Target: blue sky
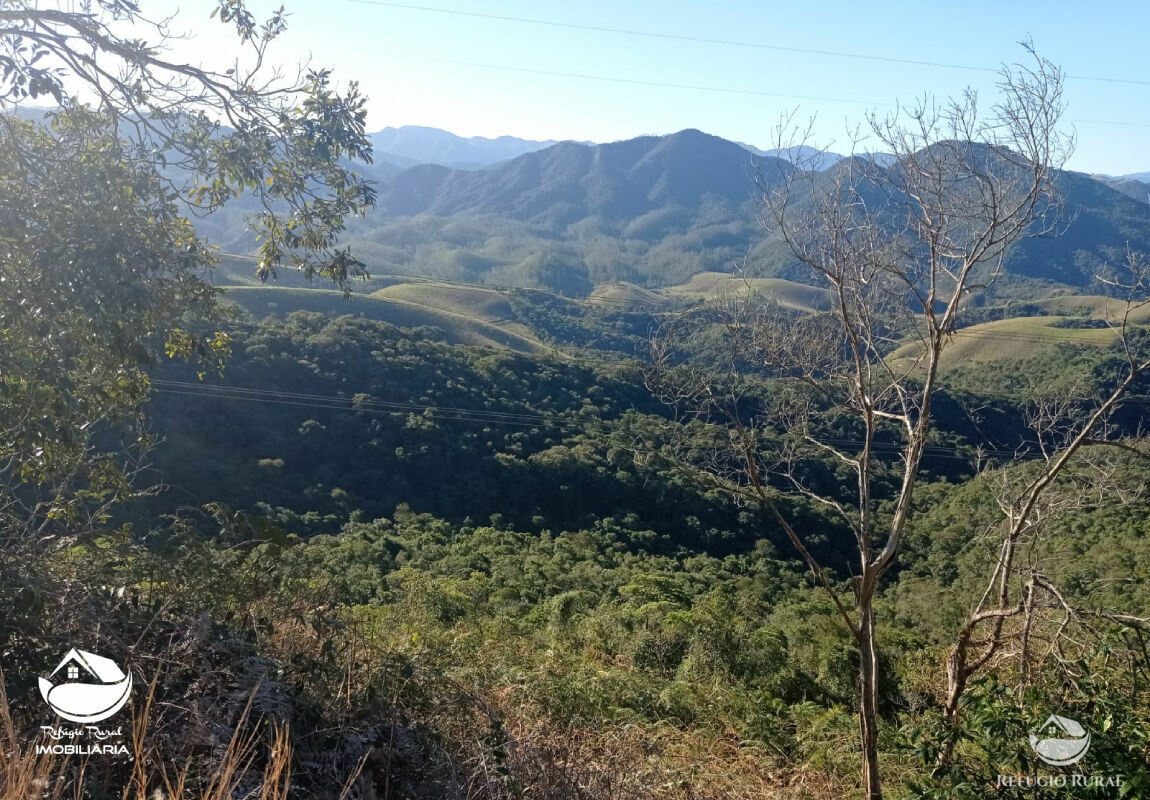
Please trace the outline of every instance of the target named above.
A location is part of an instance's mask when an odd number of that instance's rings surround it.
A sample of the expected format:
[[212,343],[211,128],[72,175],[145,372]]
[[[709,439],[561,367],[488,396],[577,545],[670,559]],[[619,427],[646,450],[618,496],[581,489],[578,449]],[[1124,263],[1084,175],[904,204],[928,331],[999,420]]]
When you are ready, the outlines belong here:
[[[802,115],[817,114],[819,140],[845,149],[845,129],[862,121],[866,110],[931,92],[942,97],[972,86],[989,102],[994,90],[992,73],[560,28],[398,7],[369,0],[284,0],[291,15],[289,29],[274,54],[287,64],[310,54],[314,64],[334,67],[340,77],[357,79],[371,99],[369,127],[412,124],[441,127],[459,134],[607,141],[692,127],[766,148],[781,111],[798,108]],[[1115,174],[1150,171],[1150,5],[1136,2],[975,2],[940,4],[917,2],[680,2],[647,0],[556,2],[517,0],[401,0],[399,4],[660,33],[993,68],[1027,56],[1017,41],[1031,37],[1041,52],[1072,75],[1143,81],[1142,85],[1069,79],[1066,86],[1067,118],[1078,134],[1078,147],[1071,168]],[[213,0],[187,0],[180,4],[179,26],[199,36],[179,48],[200,59],[222,51],[224,40],[217,26],[205,22]],[[815,98],[801,99],[664,87],[518,72],[494,66]],[[175,8],[171,0],[144,1],[142,7]],[[257,13],[280,3],[250,2]]]

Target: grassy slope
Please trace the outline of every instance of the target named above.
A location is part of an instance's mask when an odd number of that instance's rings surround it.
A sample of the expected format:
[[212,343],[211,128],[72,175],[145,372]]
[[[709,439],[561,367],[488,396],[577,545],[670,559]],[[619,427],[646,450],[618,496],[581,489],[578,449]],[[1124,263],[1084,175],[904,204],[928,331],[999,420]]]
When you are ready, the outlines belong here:
[[[324,277],[308,281],[298,270],[287,268],[279,271],[275,278],[264,283],[255,275],[256,263],[252,260],[224,256],[215,269],[212,279],[215,284],[222,287],[235,286],[328,290],[334,288],[332,282]],[[405,281],[401,277],[385,274],[373,274],[368,280],[352,280],[348,287],[353,293],[368,293]]]
[[597,286],[590,295],[590,299],[601,301],[603,305],[609,308],[624,306],[632,308],[653,309],[661,308],[668,304],[668,299],[658,292],[627,282],[616,282]]
[[510,330],[475,317],[399,299],[355,294],[346,299],[341,291],[270,286],[234,286],[226,288],[226,298],[235,302],[257,317],[281,314],[297,310],[359,315],[404,327],[434,326],[443,330],[451,343],[502,348],[524,353],[537,353],[547,349],[542,343],[515,330]]
[[728,292],[744,290],[748,286],[753,290],[774,299],[786,308],[809,312],[825,308],[827,301],[826,292],[819,288],[779,278],[743,278],[725,273],[703,272],[693,276],[689,282],[666,289],[669,294],[712,300]]
[[[956,333],[955,339],[944,351],[942,369],[971,362],[1034,356],[1046,352],[1052,352],[1062,343],[1103,346],[1114,341],[1116,334],[1112,330],[1098,329],[1056,328],[1051,325],[1064,317],[1054,316],[1015,318],[985,323],[962,329]],[[902,362],[913,357],[919,345],[913,343],[904,345],[892,353],[892,361]]]
[[504,330],[514,332],[534,341],[534,334],[527,326],[509,321],[512,317],[512,311],[504,293],[500,290],[429,282],[396,283],[374,292],[370,296],[380,300],[401,302],[424,307],[496,325]]
[[[1125,308],[1124,301],[1100,295],[1064,295],[1034,301],[1034,304],[1054,314],[1077,314],[1085,312],[1089,317],[1107,320],[1113,322],[1120,321]],[[1131,322],[1142,324],[1150,322],[1150,305],[1133,310],[1130,316]]]
[[[309,282],[288,270],[272,285],[261,284],[254,275],[252,262],[227,259],[216,272],[217,283],[236,284],[228,288],[234,300],[256,316],[299,310],[360,314],[404,327],[435,326],[445,331],[450,342],[511,349],[525,354],[547,349],[525,326],[509,322],[511,311],[504,293],[498,289],[425,281],[410,281],[398,276],[381,275],[351,287],[355,293],[349,302],[340,293]],[[1061,343],[1103,346],[1115,340],[1114,332],[1103,329],[1053,328],[1061,313],[1117,321],[1124,305],[1111,298],[1093,295],[1065,295],[1032,301],[1052,315],[1014,318],[975,325],[960,331],[944,356],[943,369],[968,363],[1020,358],[1053,351]],[[827,296],[823,289],[772,277],[745,279],[725,273],[703,271],[687,282],[658,292],[621,281],[597,286],[590,299],[601,299],[606,307],[622,306],[651,309],[666,305],[670,298],[712,300],[747,286],[791,309],[808,312],[826,308]],[[893,360],[904,363],[915,353],[915,345],[907,344],[893,352]],[[1150,306],[1133,311],[1131,321],[1138,324],[1150,324]]]

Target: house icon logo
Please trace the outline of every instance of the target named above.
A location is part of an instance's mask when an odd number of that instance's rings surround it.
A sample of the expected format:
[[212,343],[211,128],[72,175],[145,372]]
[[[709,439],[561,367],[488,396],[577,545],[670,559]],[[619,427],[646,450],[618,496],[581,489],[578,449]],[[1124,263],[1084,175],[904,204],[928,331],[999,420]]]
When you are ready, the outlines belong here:
[[[86,651],[70,649],[48,678],[39,677],[39,689],[44,700],[61,718],[78,723],[95,723],[106,719],[120,710],[128,700],[132,684],[131,674],[127,674],[112,660]],[[51,683],[58,673],[62,673],[59,683]]]
[[1078,722],[1072,719],[1052,714],[1043,724],[1030,733],[1029,740],[1032,747],[1040,759],[1048,764],[1056,766],[1066,766],[1076,763],[1085,756],[1090,746],[1091,736]]

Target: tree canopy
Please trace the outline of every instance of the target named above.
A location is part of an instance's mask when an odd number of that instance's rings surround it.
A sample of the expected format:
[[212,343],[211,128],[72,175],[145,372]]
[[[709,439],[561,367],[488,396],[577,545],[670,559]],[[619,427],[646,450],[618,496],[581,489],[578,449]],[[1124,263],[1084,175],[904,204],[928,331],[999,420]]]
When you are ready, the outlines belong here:
[[[374,189],[351,170],[351,160],[370,160],[363,98],[353,82],[340,92],[327,69],[302,69],[293,80],[281,77],[269,47],[286,27],[283,9],[259,24],[241,0],[222,0],[212,15],[235,31],[238,53],[231,67],[217,71],[172,60],[167,53],[173,19],[153,20],[129,0],[96,0],[75,11],[41,8],[37,2],[0,1],[0,273],[0,485],[0,520],[7,531],[43,532],[61,523],[76,525],[130,490],[131,452],[151,442],[135,418],[149,388],[144,370],[163,354],[219,363],[228,353],[227,337],[193,321],[218,319],[221,310],[209,279],[213,250],[198,237],[190,219],[242,198],[260,242],[259,274],[265,278],[287,266],[343,284],[366,270],[337,240],[347,215],[363,213],[374,201]],[[31,115],[18,103],[50,99],[57,108]]]

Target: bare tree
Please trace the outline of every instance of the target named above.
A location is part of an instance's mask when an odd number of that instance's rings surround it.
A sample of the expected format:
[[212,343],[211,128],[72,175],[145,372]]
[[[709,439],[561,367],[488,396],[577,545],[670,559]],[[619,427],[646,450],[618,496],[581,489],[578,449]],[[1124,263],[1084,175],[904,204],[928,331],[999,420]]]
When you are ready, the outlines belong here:
[[[1140,496],[1142,488],[1124,482],[1119,463],[1099,450],[1140,458],[1150,456],[1138,440],[1126,440],[1111,421],[1137,380],[1150,370],[1150,351],[1143,336],[1132,328],[1132,313],[1148,304],[1150,270],[1142,254],[1129,251],[1122,277],[1099,276],[1125,299],[1115,302],[1121,309],[1108,322],[1117,335],[1116,344],[1122,355],[1121,368],[1112,385],[1102,390],[1074,388],[1035,397],[1026,416],[1032,443],[1020,457],[1032,459],[1024,469],[1000,470],[993,475],[996,502],[1002,517],[988,534],[996,550],[982,594],[974,601],[947,658],[947,688],[944,712],[952,726],[957,722],[960,702],[971,678],[982,670],[1015,659],[1022,684],[1028,683],[1033,661],[1045,656],[1070,669],[1064,649],[1078,644],[1076,636],[1090,635],[1093,621],[1145,627],[1147,621],[1105,609],[1078,607],[1047,573],[1049,554],[1046,547],[1052,522],[1077,509]],[[939,756],[940,765],[948,761],[954,743],[950,738]]]
[[[973,91],[943,103],[925,98],[888,116],[870,115],[867,138],[855,137],[855,150],[865,144],[884,156],[856,154],[826,173],[804,168],[783,169],[763,186],[763,217],[769,231],[829,291],[831,312],[795,318],[763,306],[747,293],[725,313],[727,355],[706,366],[675,363],[682,325],[673,320],[655,347],[651,384],[670,403],[725,430],[703,462],[696,451],[688,456],[717,484],[758,504],[784,531],[818,582],[830,595],[859,652],[858,697],[863,786],[869,800],[882,797],[878,755],[879,669],[874,602],[881,580],[895,562],[911,510],[920,467],[932,429],[931,408],[943,352],[951,341],[963,303],[996,281],[1008,248],[1023,238],[1051,233],[1060,223],[1061,206],[1052,179],[1074,143],[1057,128],[1063,108],[1061,70],[1037,56],[1032,64],[1003,67],[997,101],[984,114]],[[852,533],[856,547],[850,598],[841,593],[778,503],[782,486],[830,509]],[[812,485],[800,467],[805,458],[829,457],[854,474],[854,487],[848,496],[831,496]],[[790,379],[802,389],[764,400],[750,398],[751,375],[765,372]],[[777,129],[776,147],[802,154],[805,134],[787,117]],[[890,476],[892,462],[898,463],[891,513],[879,513],[880,480]],[[855,432],[844,438],[843,425]]]

